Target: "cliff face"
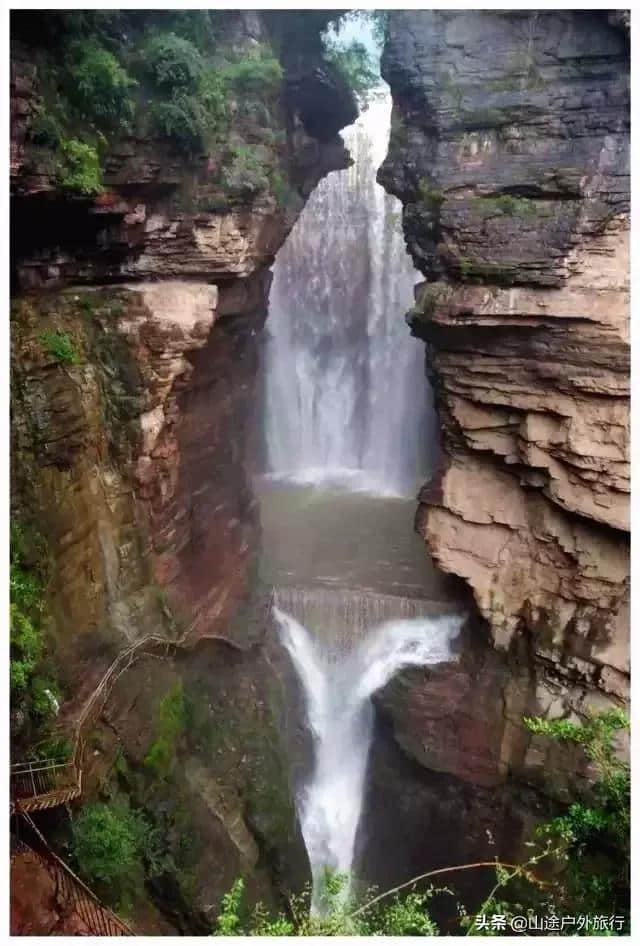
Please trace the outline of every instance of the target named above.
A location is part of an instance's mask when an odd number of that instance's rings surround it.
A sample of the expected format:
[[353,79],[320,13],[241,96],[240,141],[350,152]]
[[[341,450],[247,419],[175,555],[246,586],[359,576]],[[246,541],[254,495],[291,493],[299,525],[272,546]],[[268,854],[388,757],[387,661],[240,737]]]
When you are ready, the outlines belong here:
[[[259,516],[250,483],[258,382],[258,355],[270,281],[269,267],[319,177],[350,162],[337,130],[358,114],[353,95],[322,58],[319,30],[309,31],[303,56],[276,16],[231,11],[215,15],[215,53],[234,76],[249,62],[281,67],[282,79],[267,89],[245,82],[229,86],[228,135],[211,147],[185,153],[167,136],[120,131],[101,144],[102,185],[95,195],[70,186],[60,174],[64,144],[52,149],[34,129],[53,108],[50,87],[56,66],[50,50],[29,40],[29,22],[17,24],[12,51],[12,518],[36,529],[46,546],[45,645],[64,697],[59,722],[67,729],[117,653],[129,643],[154,633],[193,644],[204,637],[233,637],[243,651],[261,637],[250,615],[234,621],[250,588],[259,539]],[[113,791],[131,797],[166,838],[168,862],[179,865],[184,838],[164,824],[169,802],[201,840],[184,864],[152,881],[154,898],[179,930],[209,932],[219,900],[239,872],[249,877],[250,894],[272,900],[285,873],[279,858],[298,865],[297,877],[286,877],[287,890],[302,882],[308,866],[290,802],[282,761],[275,762],[277,728],[272,728],[272,669],[250,648],[246,658],[220,655],[211,641],[198,660],[144,664],[127,675],[122,693],[115,692],[85,757],[83,801]],[[145,761],[157,734],[159,699],[176,685],[189,692],[184,705],[193,741],[181,734],[171,771],[158,778]],[[111,42],[126,63],[131,35],[130,24]],[[258,713],[250,727],[233,701],[239,693]],[[13,712],[14,736],[23,739],[23,713]],[[141,914],[142,930],[158,924]],[[113,767],[120,753],[129,772]],[[271,784],[272,796],[253,796]],[[262,748],[247,742],[262,733]],[[189,886],[181,885],[180,873],[189,873]],[[32,19],[34,38],[42,21]]]
[[[336,131],[356,113],[352,97],[334,84],[317,51],[306,60],[306,72],[287,74],[260,127],[243,119],[243,95],[236,94],[231,128],[251,142],[262,130],[272,143],[264,161],[279,161],[288,194],[285,202],[274,195],[274,185],[231,197],[221,190],[217,153],[184,157],[166,140],[116,136],[104,156],[104,187],[95,198],[65,192],[41,149],[28,146],[29,120],[39,109],[38,56],[18,43],[12,65],[13,274],[16,290],[12,311],[14,388],[14,507],[41,521],[55,572],[51,585],[63,657],[71,657],[83,639],[129,639],[147,634],[160,618],[153,591],[166,586],[184,632],[217,633],[216,621],[229,613],[229,599],[240,591],[257,521],[247,473],[255,397],[259,333],[266,315],[270,265],[312,187],[324,173],[349,161]],[[225,43],[237,55],[274,39],[257,14],[230,14]],[[303,121],[315,95],[334,102],[333,117],[310,135]],[[55,347],[60,341],[69,346],[66,355]]]
[[[437,711],[415,686],[403,702],[413,734],[405,737],[421,760],[471,778],[493,779],[514,770],[544,777],[545,757],[521,729],[522,712],[559,716],[624,700],[628,697],[629,467],[629,255],[629,47],[624,21],[591,12],[406,12],[393,13],[382,65],[394,99],[390,148],[378,179],[404,202],[403,223],[408,249],[425,278],[408,319],[414,334],[426,340],[443,436],[444,458],[441,473],[422,489],[416,524],[439,567],[466,580],[496,650],[505,652],[502,670],[485,668],[497,689],[482,696],[478,708],[486,727],[473,726],[458,696],[477,692],[470,680],[446,687],[454,729],[467,734],[472,753],[447,752],[428,735]],[[475,678],[478,664],[455,672]]]

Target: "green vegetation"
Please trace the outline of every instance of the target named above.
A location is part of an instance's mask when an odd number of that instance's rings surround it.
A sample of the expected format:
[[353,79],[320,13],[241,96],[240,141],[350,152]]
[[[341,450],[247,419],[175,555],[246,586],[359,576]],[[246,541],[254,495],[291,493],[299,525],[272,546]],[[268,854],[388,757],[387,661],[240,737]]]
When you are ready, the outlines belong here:
[[346,888],[348,877],[327,871],[324,878],[321,915],[310,915],[309,906],[310,894],[308,888],[301,895],[290,897],[288,913],[269,914],[263,904],[259,903],[250,911],[246,904],[244,880],[237,878],[231,889],[223,898],[215,932],[218,936],[339,936],[343,935],[366,936],[438,935],[438,928],[428,915],[428,904],[436,893],[448,893],[445,889],[430,888],[424,893],[411,892],[403,897],[396,896],[389,904],[381,905],[374,903],[364,909],[360,908],[347,896]]
[[[495,861],[495,882],[482,904],[473,913],[457,902],[460,930],[468,935],[500,935],[495,930],[477,925],[477,917],[499,914],[505,918],[505,933],[512,932],[508,922],[515,916],[622,916],[626,925],[619,932],[629,934],[630,809],[629,766],[615,755],[613,742],[616,732],[629,728],[628,716],[617,710],[593,715],[582,725],[563,720],[550,722],[539,718],[525,718],[525,724],[531,732],[555,741],[579,744],[594,765],[596,777],[593,803],[573,802],[566,812],[539,826],[528,846],[532,852],[525,864],[511,865]],[[323,906],[320,916],[309,916],[309,890],[290,898],[287,911],[272,915],[259,902],[251,911],[245,901],[244,881],[239,877],[223,899],[215,933],[221,935],[305,936],[310,935],[441,935],[430,914],[431,901],[439,895],[456,896],[451,889],[429,887],[421,892],[416,889],[417,882],[430,880],[429,872],[400,887],[378,894],[370,890],[359,904],[346,894],[347,877],[326,872],[322,894]],[[537,874],[537,867],[545,861],[552,869],[544,880]],[[566,935],[577,935],[574,927],[558,930]],[[447,871],[452,875],[468,864]]]
[[153,103],[150,110],[150,115],[154,131],[157,135],[167,138],[173,143],[188,153],[195,153],[202,145],[203,138],[209,132],[214,130],[215,124],[206,107],[196,97],[180,91],[173,94],[172,100]]
[[139,875],[141,858],[146,848],[148,826],[142,817],[123,804],[112,800],[109,804],[98,802],[85,805],[73,823],[71,844],[72,856],[81,877],[89,884],[93,886],[112,903],[127,899],[130,888]]
[[205,63],[197,47],[189,39],[170,33],[155,33],[144,46],[141,55],[142,70],[155,91],[151,101],[149,114],[154,132],[169,139],[187,152],[193,153],[202,148],[207,140],[225,127],[227,118],[227,97],[223,81],[216,71],[205,68]]
[[272,56],[263,52],[257,57],[247,58],[231,64],[224,69],[222,75],[236,90],[244,92],[261,92],[268,95],[276,93],[279,89],[283,78],[283,71],[279,61]]
[[[40,44],[38,75],[42,77],[27,134],[27,166],[54,179],[62,190],[90,199],[103,191],[103,167],[109,146],[121,136],[156,137],[191,159],[206,153],[210,157],[203,197],[185,187],[174,197],[177,210],[211,208],[216,212],[270,191],[282,209],[294,202],[283,161],[287,138],[280,119],[284,72],[275,51],[284,20],[275,13],[266,19],[281,25],[272,31],[272,39],[239,49],[230,38],[228,11],[176,11],[155,14],[120,12],[75,11],[68,13],[43,13],[39,18]],[[323,54],[362,100],[379,81],[378,65],[361,42],[343,42],[338,35],[342,24],[355,17],[370,20],[380,41],[386,25],[387,11],[304,12],[292,35],[315,56]],[[26,20],[20,27],[28,33]]]
[[474,211],[484,216],[500,214],[511,216],[526,217],[536,216],[548,212],[548,203],[508,194],[493,196],[479,196],[471,199],[471,206]]
[[45,565],[46,557],[41,536],[16,522],[12,522],[10,538],[10,688],[13,728],[26,735],[30,743],[43,736],[47,724],[55,715],[60,693],[46,660],[46,651],[42,621],[46,572]]
[[45,350],[56,358],[61,364],[77,364],[80,360],[79,355],[75,347],[71,338],[67,333],[60,330],[47,329],[40,334],[40,340]]
[[327,39],[325,43],[325,58],[335,67],[346,83],[355,93],[359,99],[366,100],[368,94],[380,84],[380,75],[375,62],[366,47],[355,39],[348,43]]
[[59,142],[59,148],[60,160],[57,167],[57,179],[60,186],[65,190],[76,192],[85,196],[94,196],[102,190],[102,174],[99,157],[96,148],[75,138],[67,139],[62,138]]
[[53,112],[46,111],[42,103],[39,103],[34,109],[31,117],[29,129],[29,140],[38,146],[45,148],[58,149],[63,133],[60,121]]
[[270,186],[271,191],[276,201],[277,206],[281,209],[285,209],[291,206],[295,199],[295,195],[289,186],[282,174],[275,170],[271,175]]
[[70,44],[64,80],[65,94],[80,120],[92,122],[99,128],[109,129],[127,127],[134,115],[135,104],[129,93],[137,83],[126,71],[112,52],[97,43],[95,39]]
[[268,156],[258,150],[259,146],[251,147],[244,144],[236,143],[229,150],[229,157],[221,173],[220,180],[226,194],[233,198],[246,198],[264,191],[269,187],[268,166]]
[[32,680],[34,671],[42,650],[42,633],[39,624],[39,616],[43,609],[42,586],[38,576],[23,567],[18,553],[12,544],[10,568],[10,634],[12,654],[10,665],[10,681],[12,694],[25,691]]
[[516,271],[516,267],[506,263],[496,263],[480,261],[469,258],[459,257],[456,262],[460,275],[466,279],[476,279],[480,281],[494,281],[498,283],[512,284]]
[[582,746],[586,756],[593,763],[597,776],[592,803],[574,801],[566,812],[536,829],[538,838],[552,842],[565,869],[562,881],[562,898],[571,903],[576,913],[599,913],[628,915],[628,903],[630,876],[630,769],[628,764],[617,757],[614,750],[614,738],[617,732],[629,729],[629,718],[621,709],[593,715],[582,725],[565,720],[549,721],[538,718],[527,718],[524,722],[532,733],[546,736],[554,741]]
[[53,734],[47,734],[32,745],[27,755],[29,759],[35,761],[45,759],[47,760],[54,759],[61,761],[66,761],[72,759],[74,747],[72,741],[66,737]]
[[194,43],[172,32],[167,33],[156,33],[144,46],[141,53],[141,62],[144,70],[156,87],[171,92],[179,88],[194,90],[203,71],[203,59]]
[[158,778],[165,778],[169,773],[175,760],[176,743],[184,730],[185,722],[185,711],[182,682],[178,681],[160,702],[158,713],[158,728],[156,737],[145,758],[145,765],[149,767]]
[[428,179],[421,177],[418,183],[418,190],[421,201],[426,204],[429,209],[436,211],[439,209],[445,198],[443,192],[439,189],[432,187]]
[[370,28],[375,42],[379,49],[381,50],[384,44],[388,28],[390,10],[382,10],[364,9],[362,10],[350,10],[342,12],[338,17],[330,20],[330,25],[337,34],[339,35],[344,26],[350,23],[356,23]]

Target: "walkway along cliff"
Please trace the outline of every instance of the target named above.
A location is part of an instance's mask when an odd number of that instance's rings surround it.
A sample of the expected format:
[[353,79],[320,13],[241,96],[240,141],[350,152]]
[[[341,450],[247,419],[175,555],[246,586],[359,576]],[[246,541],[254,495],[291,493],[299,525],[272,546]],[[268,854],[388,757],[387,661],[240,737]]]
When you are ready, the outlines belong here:
[[[329,18],[244,12],[114,14],[16,14],[12,22],[11,106],[12,260],[12,521],[20,538],[20,568],[43,588],[34,619],[43,629],[46,662],[58,685],[45,700],[62,702],[56,726],[67,732],[117,654],[151,634],[190,639],[197,649],[172,661],[147,655],[118,680],[89,740],[82,775],[82,800],[108,797],[144,811],[164,844],[136,916],[143,932],[210,932],[221,896],[241,872],[255,895],[269,902],[303,883],[309,871],[277,745],[280,726],[277,683],[265,657],[251,647],[264,631],[262,612],[244,612],[260,531],[251,478],[260,342],[274,257],[319,178],[350,161],[337,131],[357,118],[356,99],[339,72],[325,59],[320,35]],[[35,697],[18,676],[12,715],[15,762],[25,759],[34,724]],[[111,97],[82,99],[83,83],[103,75]]]
[[[312,876],[292,792],[310,756],[301,684],[267,614],[272,589],[260,570],[262,529],[254,479],[275,443],[260,430],[263,341],[273,262],[319,180],[352,162],[338,133],[358,118],[357,100],[320,41],[331,11],[68,12],[13,15],[11,95],[12,271],[11,338],[12,590],[17,596],[12,678],[13,762],[52,755],[38,744],[43,716],[55,716],[55,735],[70,734],[108,669],[148,637],[186,644],[165,654],[144,651],[116,680],[83,738],[81,800],[69,798],[73,815],[95,800],[143,818],[149,832],[126,917],[136,933],[210,935],[223,894],[243,875],[249,900],[278,908]],[[395,566],[406,570],[410,599],[424,597],[472,615],[451,650],[392,676],[366,706],[371,748],[357,836],[350,838],[348,856],[363,883],[392,884],[430,868],[518,853],[535,820],[588,787],[591,772],[580,753],[529,734],[522,715],[574,718],[628,701],[628,432],[629,37],[625,17],[601,12],[397,11],[390,13],[381,69],[393,96],[390,143],[377,180],[403,203],[403,237],[422,277],[406,329],[424,341],[441,434],[439,469],[421,489],[415,525],[425,544],[425,581],[400,539],[383,548],[396,506],[325,493],[316,513],[321,526],[363,536],[380,594],[397,594]],[[265,533],[298,537],[283,557],[323,575],[333,605],[352,554],[348,534],[340,557],[328,541],[322,559],[293,517],[283,522],[277,493],[262,517]],[[385,345],[366,362],[366,414],[371,413],[372,449],[350,451],[348,424],[333,466],[358,464],[373,473],[396,447],[377,426],[389,355]],[[268,359],[290,350],[304,368],[308,349],[347,370],[357,362],[315,324],[293,345],[272,344]],[[361,325],[389,323],[384,339],[396,336],[386,300],[396,297],[355,269],[364,288],[353,309]],[[61,854],[71,837],[63,806],[32,815]],[[403,438],[421,406],[399,387],[384,405],[403,404]],[[274,298],[289,303],[288,276],[298,268],[287,246]],[[376,597],[373,578],[358,595],[342,588],[345,602]],[[315,467],[314,450],[275,466]],[[378,240],[375,258],[402,258],[395,236],[391,255]],[[322,364],[312,364],[313,391],[323,393]],[[97,74],[110,90],[103,99],[90,92]],[[284,402],[297,379],[282,368]],[[15,791],[41,797],[50,793],[23,783]],[[300,312],[281,311],[281,330]],[[359,295],[347,269],[343,288]],[[403,260],[403,287],[413,275]]]

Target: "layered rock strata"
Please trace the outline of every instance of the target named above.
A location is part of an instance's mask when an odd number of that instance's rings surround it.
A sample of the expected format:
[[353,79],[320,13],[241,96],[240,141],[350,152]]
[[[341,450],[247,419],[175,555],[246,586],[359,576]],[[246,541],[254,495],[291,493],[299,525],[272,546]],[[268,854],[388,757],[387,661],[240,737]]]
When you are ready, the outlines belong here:
[[[139,932],[166,932],[167,920],[150,908],[149,895],[175,929],[209,934],[222,896],[238,873],[246,875],[250,897],[276,903],[281,891],[303,884],[308,870],[277,740],[281,727],[271,721],[274,697],[261,647],[266,622],[243,606],[255,581],[253,562],[259,543],[259,517],[251,483],[260,342],[274,257],[319,177],[350,162],[337,130],[357,116],[355,98],[323,58],[319,34],[327,19],[321,14],[302,57],[283,37],[282,23],[259,13],[227,11],[218,18],[217,45],[234,61],[265,49],[280,57],[284,76],[276,94],[257,93],[258,104],[237,91],[229,102],[230,132],[272,172],[232,196],[221,187],[220,152],[185,155],[167,140],[114,134],[103,158],[104,189],[94,198],[62,189],[53,156],[32,145],[31,124],[42,111],[50,52],[29,45],[29,29],[19,29],[12,50],[12,517],[36,529],[47,549],[46,648],[64,695],[58,723],[68,730],[114,657],[132,642],[154,633],[194,646],[205,637],[224,637],[236,646],[220,658],[202,650],[174,664],[151,659],[134,665],[107,703],[84,756],[83,802],[118,796],[135,805],[159,834],[164,868],[134,903],[134,925]],[[162,720],[161,699],[185,690],[180,733],[168,772],[157,773],[147,760]]]
[[[130,640],[148,633],[166,610],[162,589],[168,585],[174,623],[192,634],[217,633],[243,583],[258,522],[247,473],[255,409],[260,331],[265,318],[270,266],[312,187],[322,175],[350,160],[336,131],[356,114],[354,99],[322,62],[317,32],[302,64],[296,60],[287,72],[293,49],[284,52],[285,73],[279,100],[270,103],[270,139],[276,140],[290,195],[284,206],[269,190],[230,201],[216,191],[215,156],[182,157],[168,141],[115,137],[105,157],[104,190],[94,199],[64,193],[43,154],[29,146],[29,123],[40,107],[39,54],[16,40],[12,62],[12,123],[13,277],[16,293],[12,309],[14,389],[14,511],[40,520],[56,573],[50,585],[62,658],[79,654],[78,641]],[[236,56],[260,43],[278,46],[280,26],[257,14],[230,13],[225,21],[226,41]],[[259,134],[254,124],[243,122],[241,99],[231,104],[243,135]],[[317,96],[334,105],[323,121],[311,121]],[[64,361],[54,347],[60,337],[71,346]],[[218,200],[218,210],[198,209]]]
[[[416,524],[438,566],[465,579],[494,646],[512,662],[511,675],[502,673],[487,725],[496,772],[544,772],[547,750],[522,732],[521,714],[541,712],[556,717],[624,703],[628,696],[629,484],[629,47],[625,23],[595,12],[488,12],[405,11],[392,14],[382,67],[394,99],[390,148],[378,179],[404,203],[403,221],[408,250],[426,278],[407,317],[413,332],[426,341],[443,435],[444,455],[441,473],[422,489]],[[486,740],[475,726],[472,742],[479,755],[474,775],[455,750],[446,757],[428,734],[413,751],[439,768],[484,781],[482,755]],[[412,698],[423,734],[432,729],[432,714],[414,688]],[[457,682],[450,717],[459,722],[459,693],[476,694],[473,685]],[[515,690],[506,683],[524,672],[526,677]],[[401,740],[406,717],[394,716]]]

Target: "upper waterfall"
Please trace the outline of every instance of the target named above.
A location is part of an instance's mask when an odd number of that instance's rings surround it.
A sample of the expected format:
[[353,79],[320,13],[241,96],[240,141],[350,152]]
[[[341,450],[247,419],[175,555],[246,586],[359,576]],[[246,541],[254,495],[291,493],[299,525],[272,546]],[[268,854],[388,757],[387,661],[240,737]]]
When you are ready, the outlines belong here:
[[430,389],[424,374],[422,345],[411,337],[402,315],[413,302],[413,289],[418,277],[405,250],[401,226],[401,204],[376,183],[376,172],[385,157],[389,136],[391,99],[383,92],[343,135],[354,161],[351,168],[328,175],[315,190],[276,260],[270,297],[266,367],[266,438],[270,473],[303,482],[332,483],[389,495],[410,495],[434,465],[429,458],[428,435],[434,428]]

